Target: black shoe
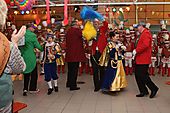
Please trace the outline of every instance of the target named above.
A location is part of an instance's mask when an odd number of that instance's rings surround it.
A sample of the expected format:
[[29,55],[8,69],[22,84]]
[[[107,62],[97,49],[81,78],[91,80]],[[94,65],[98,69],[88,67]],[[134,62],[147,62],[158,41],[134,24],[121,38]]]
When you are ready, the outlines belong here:
[[23,95],[23,96],[27,96],[27,90],[24,90]]
[[58,86],[56,86],[55,88],[54,86],[54,91],[57,92],[58,92]]
[[149,94],[150,93],[143,94],[145,93],[141,93],[135,96],[138,97],[143,97]]
[[40,75],[44,75],[44,73],[40,73]]
[[49,88],[47,94],[50,95],[52,93],[53,89],[54,88]]
[[94,91],[95,92],[99,91],[101,89],[99,88],[95,88]]
[[152,91],[151,92],[150,98],[154,98],[156,95],[159,89],[158,87],[156,90]]
[[73,87],[75,88],[70,88],[70,91],[79,90],[80,90],[80,87]]

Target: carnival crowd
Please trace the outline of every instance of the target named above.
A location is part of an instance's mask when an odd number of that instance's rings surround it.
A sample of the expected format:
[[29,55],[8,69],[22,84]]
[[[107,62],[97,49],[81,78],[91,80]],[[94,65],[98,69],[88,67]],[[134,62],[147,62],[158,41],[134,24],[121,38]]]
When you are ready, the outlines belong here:
[[[4,32],[0,34],[0,38],[3,37],[0,41],[4,38],[6,43],[10,43],[7,51],[9,52],[6,57],[5,63],[6,65],[1,65],[0,88],[0,112],[5,113],[9,112],[11,110],[12,98],[12,87],[11,74],[23,74],[24,79],[23,96],[28,96],[28,91],[31,93],[38,93],[39,89],[37,88],[38,70],[39,63],[41,67],[40,75],[44,75],[44,79],[48,84],[47,94],[50,95],[53,91],[57,92],[59,91],[58,82],[58,75],[62,73],[63,74],[67,72],[67,76],[66,87],[72,91],[81,89],[77,85],[77,76],[81,76],[84,72],[93,76],[94,87],[94,91],[110,92],[119,91],[123,88],[126,88],[128,83],[125,76],[131,76],[134,72],[139,91],[140,93],[135,96],[138,97],[142,97],[149,94],[147,87],[151,90],[150,98],[155,97],[159,88],[154,84],[150,78],[150,76],[155,76],[159,74],[170,77],[170,34],[165,25],[166,24],[160,25],[161,30],[155,34],[151,34],[150,25],[149,23],[140,22],[129,27],[124,26],[122,21],[119,26],[112,28],[108,28],[108,22],[106,17],[102,20],[96,19],[88,23],[90,21],[84,21],[81,25],[77,19],[72,20],[70,26],[61,26],[57,27],[53,25],[43,28],[33,23],[28,24],[17,33],[11,26],[7,26]],[[87,23],[92,25],[95,34],[89,38],[87,38],[88,32],[93,32],[89,30],[85,31],[86,25]],[[4,27],[7,12],[0,10],[0,20],[5,20],[2,22],[0,21],[1,26]],[[22,44],[18,44],[19,40],[24,37]],[[0,3],[6,10],[6,5]],[[9,41],[5,40],[5,34]],[[52,86],[52,82],[54,82],[54,86]],[[3,51],[0,51],[4,55]],[[4,47],[3,44],[0,46]]]

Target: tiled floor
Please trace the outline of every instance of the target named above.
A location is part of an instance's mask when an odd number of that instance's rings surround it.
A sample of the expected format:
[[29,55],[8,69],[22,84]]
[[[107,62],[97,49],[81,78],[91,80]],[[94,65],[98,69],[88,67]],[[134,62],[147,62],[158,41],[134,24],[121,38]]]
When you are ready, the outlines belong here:
[[39,85],[40,93],[38,94],[28,94],[27,98],[22,96],[22,90],[23,82],[21,81],[16,81],[14,82],[15,94],[15,101],[25,102],[28,106],[28,107],[20,112],[21,113],[170,113],[170,86],[166,85],[165,82],[170,79],[170,78],[166,77],[162,77],[158,75],[156,77],[152,77],[153,81],[158,85],[160,89],[158,94],[156,98],[151,99],[148,97],[136,98],[135,96],[138,92],[135,80],[134,81],[134,76],[129,76],[127,77],[128,81],[129,84],[127,88],[120,92],[115,93],[108,95],[110,94],[104,94],[100,92],[93,92],[93,85],[92,76],[84,74],[84,75],[78,77],[78,81],[83,81],[86,83],[84,84],[80,84],[78,85],[82,88],[80,90],[76,91],[68,91],[70,90],[65,87],[65,84],[66,74],[64,75],[60,75],[59,82],[59,92],[57,93],[53,92],[51,96],[46,94],[47,90],[47,86],[43,79],[43,76],[41,76],[38,85]]

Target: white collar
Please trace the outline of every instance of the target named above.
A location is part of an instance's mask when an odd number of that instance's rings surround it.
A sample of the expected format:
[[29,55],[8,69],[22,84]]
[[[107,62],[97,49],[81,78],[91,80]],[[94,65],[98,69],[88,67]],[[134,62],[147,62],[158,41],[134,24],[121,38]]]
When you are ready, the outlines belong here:
[[50,43],[47,42],[46,44],[47,48],[49,46],[54,46],[56,44],[54,42]]

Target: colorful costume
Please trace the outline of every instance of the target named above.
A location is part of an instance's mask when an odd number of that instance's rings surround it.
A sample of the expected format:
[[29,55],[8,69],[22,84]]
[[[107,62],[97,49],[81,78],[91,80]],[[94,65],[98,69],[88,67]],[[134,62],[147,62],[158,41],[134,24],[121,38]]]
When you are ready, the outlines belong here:
[[124,50],[120,47],[123,47],[118,45],[113,42],[109,42],[104,51],[99,61],[101,62],[99,64],[102,66],[107,66],[104,77],[103,82],[101,88],[104,91],[120,91],[121,88],[123,88],[127,87],[127,82],[125,72],[123,66],[122,60],[123,56],[123,54],[122,54]]
[[60,37],[59,39],[59,43],[61,47],[62,51],[60,52],[62,53],[61,57],[56,59],[57,64],[58,74],[60,74],[61,70],[63,75],[65,72],[65,57],[66,51],[65,53],[66,47],[66,42],[65,38],[64,29],[60,29],[60,33],[59,37]]
[[166,25],[163,24],[161,28],[161,30],[158,34],[157,38],[158,46],[158,64],[159,68],[158,73],[160,74],[161,73],[162,65],[161,59],[162,57],[161,58],[162,54],[162,50],[164,45],[164,41],[167,39],[164,39],[165,34],[166,35],[170,36],[170,34],[168,30],[166,29]]
[[59,58],[60,57],[60,53],[58,53],[59,51],[58,52],[59,45],[54,43],[54,42],[49,43],[48,41],[45,45],[44,61],[44,66],[45,80],[48,84],[49,85],[48,94],[48,95],[52,93],[53,90],[51,80],[55,81],[54,82],[54,88],[57,93],[58,89],[57,80],[58,78],[56,70],[57,70],[56,58]]
[[[91,52],[92,54],[90,59],[91,59],[92,66],[93,70],[93,75],[94,87],[95,87],[94,91],[99,91],[101,87],[101,84],[103,80],[104,72],[104,66],[100,66],[98,65],[98,61],[105,48],[107,44],[107,37],[106,33],[108,29],[108,23],[107,21],[103,21],[103,26],[100,27],[99,30],[98,34],[95,40],[94,38],[92,41],[92,52]],[[100,75],[99,73],[100,71]]]

